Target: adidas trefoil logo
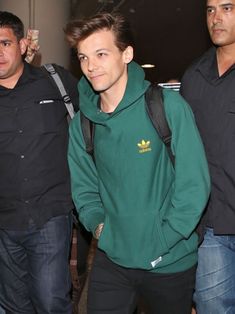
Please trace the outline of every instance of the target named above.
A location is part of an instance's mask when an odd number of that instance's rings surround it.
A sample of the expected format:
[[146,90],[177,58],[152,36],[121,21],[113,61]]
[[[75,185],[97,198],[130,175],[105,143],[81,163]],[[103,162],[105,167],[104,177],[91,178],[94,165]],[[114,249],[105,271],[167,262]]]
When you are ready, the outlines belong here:
[[136,145],[139,147],[139,153],[143,153],[151,151],[150,143],[152,142],[148,141],[142,140],[141,142]]

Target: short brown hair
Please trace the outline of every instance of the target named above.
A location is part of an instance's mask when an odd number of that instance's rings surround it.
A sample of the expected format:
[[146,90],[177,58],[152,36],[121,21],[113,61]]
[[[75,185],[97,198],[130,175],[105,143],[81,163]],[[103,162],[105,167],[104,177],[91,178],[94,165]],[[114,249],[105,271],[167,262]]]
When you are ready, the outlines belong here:
[[134,44],[133,38],[129,23],[127,21],[124,16],[118,13],[111,14],[111,13],[104,12],[95,15],[91,17],[78,20],[74,20],[68,23],[64,29],[65,34],[68,41],[72,47],[76,48],[77,44],[81,41],[85,39],[92,34],[103,29],[110,30],[114,33],[116,46],[123,52],[128,46],[133,46]]

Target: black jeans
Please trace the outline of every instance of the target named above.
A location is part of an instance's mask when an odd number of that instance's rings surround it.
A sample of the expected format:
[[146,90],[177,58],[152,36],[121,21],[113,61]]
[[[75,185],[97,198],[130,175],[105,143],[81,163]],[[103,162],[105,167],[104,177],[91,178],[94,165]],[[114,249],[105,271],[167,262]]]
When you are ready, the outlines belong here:
[[107,258],[106,254],[98,249],[94,261],[89,281],[88,298],[88,314],[130,314],[134,312],[137,303],[138,297],[142,297],[145,301],[148,314],[190,314],[192,305],[192,297],[194,289],[196,265],[193,267],[183,272],[168,274],[159,274],[143,270],[129,269],[115,264]]

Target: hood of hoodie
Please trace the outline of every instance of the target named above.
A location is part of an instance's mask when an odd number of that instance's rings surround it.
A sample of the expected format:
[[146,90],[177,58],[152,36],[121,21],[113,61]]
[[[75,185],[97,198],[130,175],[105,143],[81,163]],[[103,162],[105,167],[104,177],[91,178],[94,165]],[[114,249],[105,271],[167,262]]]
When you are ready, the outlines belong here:
[[128,66],[128,79],[125,92],[123,97],[121,101],[118,105],[115,110],[111,115],[106,113],[100,112],[100,109],[98,107],[99,97],[99,93],[96,93],[87,79],[83,76],[79,82],[78,87],[79,91],[79,95],[80,109],[86,117],[95,123],[99,124],[103,124],[107,120],[114,116],[116,114],[128,107],[135,104],[136,100],[143,96],[150,83],[145,80],[145,74],[143,69],[136,63],[133,60]]

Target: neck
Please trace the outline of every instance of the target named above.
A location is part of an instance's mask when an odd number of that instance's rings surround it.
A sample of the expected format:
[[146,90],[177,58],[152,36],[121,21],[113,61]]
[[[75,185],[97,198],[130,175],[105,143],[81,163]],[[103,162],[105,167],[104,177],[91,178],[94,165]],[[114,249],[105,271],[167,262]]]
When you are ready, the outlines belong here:
[[100,93],[101,104],[100,105],[102,111],[108,113],[110,113],[114,111],[117,107],[121,101],[124,95],[126,87],[127,81],[127,75],[126,78],[120,81],[107,90]]
[[120,101],[113,99],[108,98],[110,97],[101,97],[101,101],[100,105],[101,111],[105,112],[106,113],[112,113],[116,108],[121,100]]
[[9,76],[10,77],[2,78],[0,80],[0,85],[7,88],[12,89],[14,88],[23,72],[24,67],[23,63],[22,63],[14,74]]
[[231,66],[235,64],[235,44],[233,45],[231,45],[220,47],[217,48],[217,59],[219,75],[223,75]]

